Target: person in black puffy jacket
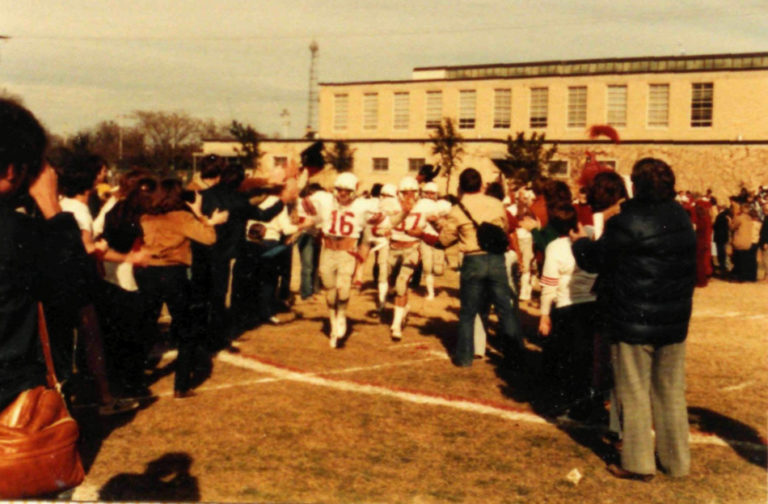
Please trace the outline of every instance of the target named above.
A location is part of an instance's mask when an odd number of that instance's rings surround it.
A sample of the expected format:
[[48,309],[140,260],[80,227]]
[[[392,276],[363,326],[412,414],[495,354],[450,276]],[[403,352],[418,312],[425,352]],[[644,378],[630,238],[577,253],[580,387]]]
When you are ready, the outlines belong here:
[[684,374],[685,341],[692,309],[692,300],[696,277],[696,238],[690,219],[685,211],[675,200],[675,174],[665,162],[651,158],[643,158],[634,165],[631,177],[635,196],[623,204],[619,214],[607,221],[604,234],[596,242],[583,237],[573,242],[573,252],[579,266],[587,271],[598,273],[598,300],[603,311],[603,323],[612,343],[612,359],[617,395],[623,409],[623,442],[620,466],[609,466],[609,471],[617,477],[648,481],[656,471],[652,426],[656,431],[656,450],[663,470],[673,476],[684,476],[689,472],[690,460]]

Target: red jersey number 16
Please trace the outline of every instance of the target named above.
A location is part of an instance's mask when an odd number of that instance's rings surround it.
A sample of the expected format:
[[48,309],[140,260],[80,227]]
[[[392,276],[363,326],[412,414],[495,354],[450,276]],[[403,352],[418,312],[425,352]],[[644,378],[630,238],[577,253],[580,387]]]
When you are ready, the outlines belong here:
[[[348,236],[351,235],[354,229],[354,222],[353,224],[354,215],[352,212],[348,211],[341,213],[334,209],[331,213],[331,226],[329,230],[329,234],[334,235]],[[338,233],[337,230],[337,223],[338,225]]]

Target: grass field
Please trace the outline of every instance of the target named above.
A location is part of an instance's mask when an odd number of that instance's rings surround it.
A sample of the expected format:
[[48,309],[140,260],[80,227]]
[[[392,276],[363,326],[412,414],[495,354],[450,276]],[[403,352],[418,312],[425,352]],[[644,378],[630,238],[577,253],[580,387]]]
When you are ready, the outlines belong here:
[[[551,502],[619,503],[623,502],[764,503],[767,497],[766,478],[768,292],[768,284],[733,284],[714,280],[707,288],[696,290],[687,357],[687,395],[692,431],[692,473],[688,478],[672,479],[660,474],[650,484],[618,480],[607,474],[605,460],[612,454],[600,428],[551,418],[534,339],[521,369],[508,370],[493,350],[470,368],[454,368],[446,356],[455,332],[458,307],[456,272],[450,271],[438,281],[439,297],[427,304],[419,291],[411,300],[411,313],[402,343],[391,343],[387,324],[372,316],[373,289],[354,293],[350,309],[351,335],[342,349],[329,349],[324,304],[319,300],[296,306],[294,314],[281,315],[285,323],[249,331],[237,343],[239,353],[221,352],[213,361],[194,397],[182,400],[171,399],[173,354],[165,356],[144,407],[133,415],[99,422],[83,409],[83,451],[89,473],[73,499],[190,500],[246,502],[411,503],[466,502],[478,503]],[[537,314],[534,307],[524,306],[523,320],[529,329]],[[577,484],[566,477],[575,469],[582,475]]]

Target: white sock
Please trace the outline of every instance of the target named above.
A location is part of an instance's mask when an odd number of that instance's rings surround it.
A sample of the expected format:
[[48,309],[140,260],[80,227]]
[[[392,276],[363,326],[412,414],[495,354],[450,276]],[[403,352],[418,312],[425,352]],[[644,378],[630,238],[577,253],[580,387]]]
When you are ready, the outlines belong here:
[[426,277],[425,281],[428,295],[428,299],[433,299],[435,295],[434,286],[434,275],[429,273]]
[[333,309],[329,310],[330,332],[332,339],[337,333],[337,324],[338,326],[337,319],[337,310]]
[[379,306],[383,306],[385,304],[389,286],[387,282],[378,282],[378,296]]
[[346,332],[347,328],[346,312],[345,308],[337,308],[337,334],[339,338],[343,338]]
[[393,321],[391,326],[393,330],[398,332],[402,330],[402,322],[406,311],[405,307],[401,306],[395,306],[394,309]]
[[521,285],[520,290],[521,288],[519,299],[522,300],[530,300],[531,298],[532,285],[531,284],[531,272],[526,272],[521,275],[521,279],[520,281]]

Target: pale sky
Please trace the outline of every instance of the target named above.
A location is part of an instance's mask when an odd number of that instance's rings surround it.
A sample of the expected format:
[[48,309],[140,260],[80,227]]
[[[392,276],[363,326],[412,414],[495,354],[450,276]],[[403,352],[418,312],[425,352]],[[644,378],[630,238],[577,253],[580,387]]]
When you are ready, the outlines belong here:
[[570,59],[768,51],[768,0],[577,0],[314,0],[0,0],[0,35],[12,37],[0,43],[0,88],[21,96],[26,104],[53,133],[68,134],[137,110],[185,111],[196,117],[250,123],[265,134],[285,131],[280,113],[285,108],[290,114],[289,137],[301,136],[307,119],[310,42],[314,39],[319,45],[317,72],[320,82],[410,79],[412,67]]

